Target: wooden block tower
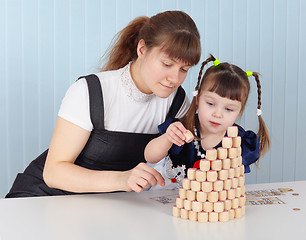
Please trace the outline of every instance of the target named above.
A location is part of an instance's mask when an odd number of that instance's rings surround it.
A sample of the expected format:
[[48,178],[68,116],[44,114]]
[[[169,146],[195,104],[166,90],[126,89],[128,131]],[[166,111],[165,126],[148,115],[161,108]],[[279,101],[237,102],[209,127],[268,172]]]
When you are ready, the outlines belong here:
[[187,178],[183,179],[183,186],[179,190],[179,195],[176,200],[176,204],[173,208],[173,216],[200,222],[225,222],[233,219],[242,217],[245,213],[245,188],[244,165],[242,164],[241,147],[241,139],[238,135],[238,127],[232,126],[227,129],[227,136],[222,139],[222,147],[215,149],[208,149],[206,152],[206,158],[200,161],[200,169],[190,168],[187,171]]

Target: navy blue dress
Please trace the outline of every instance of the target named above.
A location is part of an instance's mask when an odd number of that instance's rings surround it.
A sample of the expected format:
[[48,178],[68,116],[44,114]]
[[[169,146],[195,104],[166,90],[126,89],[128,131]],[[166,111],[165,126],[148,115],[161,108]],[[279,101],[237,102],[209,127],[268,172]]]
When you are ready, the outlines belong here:
[[[238,127],[238,134],[241,138],[241,143],[243,164],[245,167],[245,173],[250,173],[250,165],[254,163],[258,160],[259,156],[259,151],[260,147],[258,138],[256,134],[252,131],[245,131],[240,125],[233,124]],[[180,147],[174,144],[169,151],[169,157],[171,158],[174,167],[185,165],[186,169],[194,167],[195,162],[201,159],[202,157],[197,155],[197,150],[195,149],[195,145],[193,141],[189,143],[186,143]],[[170,124],[178,120],[173,118],[169,118],[162,124],[158,127],[161,134],[165,133]],[[206,152],[200,144],[200,152],[206,154]],[[214,148],[222,147],[222,141],[218,144]],[[200,137],[200,132],[201,131],[197,130],[199,139]]]

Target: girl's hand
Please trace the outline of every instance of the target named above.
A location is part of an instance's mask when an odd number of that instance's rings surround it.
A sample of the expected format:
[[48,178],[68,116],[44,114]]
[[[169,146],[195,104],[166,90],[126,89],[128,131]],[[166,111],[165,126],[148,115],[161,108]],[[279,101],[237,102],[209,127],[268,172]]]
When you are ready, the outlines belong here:
[[[186,136],[183,134],[187,133],[187,130],[181,122],[175,122],[170,125],[169,126],[165,134],[168,140],[172,143],[178,145],[176,146],[181,146],[185,144]],[[194,139],[192,138],[190,139],[189,139],[187,143],[191,142]]]
[[124,188],[125,191],[130,191],[141,192],[146,188],[150,187],[150,185],[154,186],[158,183],[161,187],[165,185],[165,181],[161,174],[156,170],[148,165],[144,163],[139,163],[136,167],[123,173],[124,178],[123,179],[125,187]]

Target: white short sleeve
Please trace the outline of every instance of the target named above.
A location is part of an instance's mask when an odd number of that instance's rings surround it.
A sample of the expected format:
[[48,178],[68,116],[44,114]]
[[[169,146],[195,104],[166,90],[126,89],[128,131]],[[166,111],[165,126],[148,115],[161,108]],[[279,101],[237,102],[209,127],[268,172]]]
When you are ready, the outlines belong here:
[[58,116],[77,125],[86,130],[92,131],[93,127],[90,117],[89,104],[89,96],[87,84],[85,78],[83,78],[72,84],[66,93],[59,110]]

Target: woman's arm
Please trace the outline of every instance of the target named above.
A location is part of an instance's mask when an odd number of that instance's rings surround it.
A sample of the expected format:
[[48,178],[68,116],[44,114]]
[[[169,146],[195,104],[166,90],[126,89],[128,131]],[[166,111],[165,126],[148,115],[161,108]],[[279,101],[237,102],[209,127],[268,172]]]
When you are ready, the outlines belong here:
[[150,185],[150,184],[154,186],[158,183],[163,186],[164,181],[161,175],[156,170],[145,164],[141,163],[134,168],[128,171],[99,171],[87,169],[74,164],[74,162],[84,147],[88,140],[91,132],[84,129],[62,118],[58,117],[57,121],[49,149],[43,174],[44,180],[49,187],[62,189],[68,191],[80,193],[85,192],[100,192],[123,191],[129,191],[133,190],[139,192]]
[[[165,133],[159,137],[156,138],[150,141],[147,145],[145,149],[145,153],[144,153],[146,161],[150,163],[156,163],[168,155],[168,152],[174,143],[178,146],[182,146],[185,142],[186,136],[184,135],[187,131],[186,129],[181,122],[175,122],[171,124],[170,124]],[[189,142],[193,140],[193,137],[192,139],[188,139],[188,143]]]

